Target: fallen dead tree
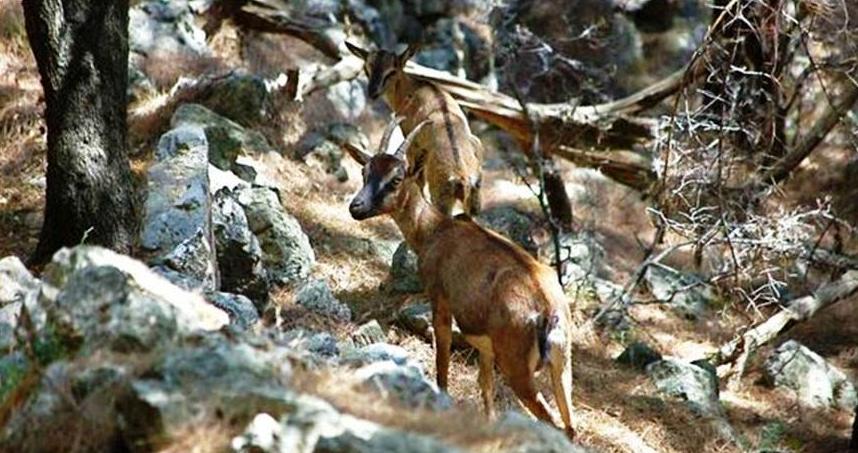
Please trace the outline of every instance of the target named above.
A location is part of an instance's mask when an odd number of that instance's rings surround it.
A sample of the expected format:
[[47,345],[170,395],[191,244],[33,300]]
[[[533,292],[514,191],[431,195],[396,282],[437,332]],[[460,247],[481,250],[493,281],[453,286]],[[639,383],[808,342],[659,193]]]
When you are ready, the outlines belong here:
[[735,385],[742,376],[750,354],[769,342],[798,323],[808,320],[821,310],[858,293],[858,271],[851,270],[842,275],[839,279],[823,285],[812,294],[795,299],[780,311],[760,324],[750,329],[731,341],[723,345],[711,359],[716,366],[729,365],[726,371],[720,374],[726,376],[731,374],[730,385]]

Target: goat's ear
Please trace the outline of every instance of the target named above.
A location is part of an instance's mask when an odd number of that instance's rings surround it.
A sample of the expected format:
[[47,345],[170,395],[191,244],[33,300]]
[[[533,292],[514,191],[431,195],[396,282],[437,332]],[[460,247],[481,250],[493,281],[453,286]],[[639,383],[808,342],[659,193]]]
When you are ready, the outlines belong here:
[[356,56],[364,60],[366,60],[369,52],[362,48],[347,41],[345,43],[349,51]]
[[397,58],[398,65],[403,68],[409,59],[410,60],[419,50],[421,46],[419,43],[411,43]]
[[358,163],[363,167],[370,159],[372,156],[359,146],[348,142],[342,145],[342,146],[351,157]]

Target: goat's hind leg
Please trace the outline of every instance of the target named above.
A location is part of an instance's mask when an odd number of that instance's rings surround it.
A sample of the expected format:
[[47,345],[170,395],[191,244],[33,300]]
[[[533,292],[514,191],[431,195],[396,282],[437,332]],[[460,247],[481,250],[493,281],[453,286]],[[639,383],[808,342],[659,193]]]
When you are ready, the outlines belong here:
[[571,399],[573,383],[573,379],[571,361],[571,347],[565,335],[561,331],[556,331],[549,334],[548,342],[550,342],[549,359],[549,363],[553,392],[567,436],[574,439],[575,432],[571,424],[571,417],[572,403]]

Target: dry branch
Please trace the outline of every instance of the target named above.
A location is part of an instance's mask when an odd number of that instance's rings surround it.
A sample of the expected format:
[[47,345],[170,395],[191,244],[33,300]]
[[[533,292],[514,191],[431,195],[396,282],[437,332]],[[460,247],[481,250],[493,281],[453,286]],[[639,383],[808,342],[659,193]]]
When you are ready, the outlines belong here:
[[736,383],[743,373],[745,364],[751,353],[797,323],[809,319],[821,310],[858,292],[858,271],[853,270],[846,273],[837,280],[821,286],[813,294],[795,299],[786,307],[765,321],[719,348],[713,360],[716,365],[735,364],[735,373],[730,383]]
[[758,179],[752,180],[751,184],[755,186],[780,182],[786,179],[801,163],[805,158],[813,152],[826,136],[840,121],[842,117],[858,100],[858,85],[847,80],[844,91],[833,104],[828,104],[827,108],[820,118],[814,123],[810,130],[793,149],[780,159]]
[[241,27],[267,33],[283,34],[295,37],[306,42],[330,58],[339,59],[340,55],[339,45],[345,34],[334,24],[328,21],[303,15],[297,8],[294,3],[288,3],[281,0],[220,0],[215,3],[210,11],[218,19],[230,17]]
[[[605,175],[621,183],[641,191],[646,191],[657,179],[650,156],[629,151],[637,145],[650,142],[654,138],[656,120],[634,116],[640,112],[651,107],[677,91],[685,84],[701,75],[701,71],[684,69],[628,97],[597,105],[580,106],[572,102],[549,104],[527,104],[535,123],[529,122],[522,108],[513,97],[493,91],[479,84],[411,62],[406,67],[407,74],[441,85],[465,108],[482,119],[508,132],[518,140],[524,150],[531,150],[535,130],[539,130],[542,147],[546,152],[574,162],[578,165],[600,169]],[[329,24],[297,16],[291,7],[280,0],[244,0],[236,2],[221,2],[231,6],[221,7],[222,13],[232,16],[239,25],[259,31],[289,34],[305,41],[326,55],[340,60],[337,64],[324,70],[315,70],[310,74],[300,74],[308,81],[302,81],[298,93],[299,98],[338,82],[355,78],[360,74],[361,66],[358,60],[341,54]]]

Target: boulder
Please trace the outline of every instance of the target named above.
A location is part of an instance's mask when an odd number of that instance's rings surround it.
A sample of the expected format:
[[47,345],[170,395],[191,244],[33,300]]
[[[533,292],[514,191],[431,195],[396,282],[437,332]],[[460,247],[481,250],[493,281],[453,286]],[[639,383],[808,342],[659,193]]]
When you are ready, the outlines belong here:
[[291,375],[290,352],[284,348],[264,349],[252,347],[247,344],[233,344],[215,336],[199,338],[198,344],[169,349],[141,377],[131,380],[126,391],[115,404],[122,420],[123,438],[138,451],[150,451],[159,447],[184,426],[203,417],[215,417],[244,424],[259,412],[283,413],[293,407],[294,397],[286,385]]
[[250,127],[261,123],[267,118],[271,108],[271,99],[269,91],[264,79],[255,75],[244,74],[239,72],[234,72],[213,84],[208,91],[196,101],[210,110],[243,126]]
[[635,341],[628,345],[624,351],[616,358],[617,362],[634,368],[643,371],[650,364],[658,361],[662,359],[662,355],[647,344],[639,341]]
[[245,295],[254,301],[259,312],[263,312],[267,305],[269,294],[268,276],[263,264],[263,254],[259,241],[251,231],[244,210],[229,189],[223,188],[214,195],[212,210],[212,222],[216,245],[218,269],[221,283],[220,290]]
[[323,400],[309,395],[300,395],[293,399],[292,409],[281,416],[277,428],[272,422],[273,417],[259,414],[243,434],[234,438],[231,445],[234,452],[263,452],[267,453],[284,452],[302,453],[323,452],[393,452],[438,453],[442,452],[459,453],[459,449],[428,436],[406,432],[391,428],[384,427],[373,422],[339,412],[330,404]]
[[155,155],[156,161],[148,170],[148,188],[141,237],[141,247],[151,254],[150,263],[163,266],[195,279],[199,289],[208,291],[217,289],[217,272],[211,223],[207,153],[208,145],[204,132],[197,126],[181,126],[161,136]]
[[324,93],[325,96],[339,116],[348,121],[355,121],[362,114],[366,107],[367,103],[366,92],[363,83],[357,80],[347,80],[335,84],[329,87]]
[[225,188],[233,192],[239,189],[251,188],[251,183],[239,177],[231,171],[225,171],[218,168],[213,165],[209,164],[210,194],[214,195],[221,190]]
[[476,221],[483,226],[500,234],[516,243],[532,254],[536,252],[538,247],[531,235],[531,230],[534,223],[534,218],[520,210],[509,206],[502,206],[484,210],[477,216]]
[[299,157],[309,164],[321,166],[327,173],[335,176],[339,182],[344,182],[348,180],[348,173],[342,165],[343,151],[341,147],[337,144],[320,134],[314,133],[310,133],[298,144],[298,151]]
[[417,368],[421,368],[420,364],[412,359],[407,351],[402,347],[386,343],[376,343],[358,348],[352,348],[344,351],[341,357],[341,364],[351,366],[363,366],[369,364],[380,362],[391,362],[399,366],[409,366]]
[[[583,280],[594,280],[599,271],[604,251],[592,235],[585,233],[560,233],[558,239],[560,243],[560,257],[562,277],[564,284],[579,283]],[[556,259],[553,241],[549,240],[539,248],[538,254],[541,260],[546,263],[554,263]]]
[[494,425],[495,429],[508,440],[498,446],[500,451],[515,453],[588,453],[587,449],[571,442],[565,434],[555,427],[516,411],[506,411]]
[[251,300],[240,294],[233,294],[225,292],[214,292],[207,295],[207,300],[213,305],[228,314],[230,320],[230,324],[242,329],[252,328],[260,322],[259,313]]
[[59,360],[45,367],[39,374],[39,379],[18,407],[10,413],[10,417],[0,431],[0,451],[69,451],[69,436],[57,434],[75,433],[76,437],[74,445],[82,451],[129,451],[128,446],[124,444],[117,428],[118,420],[113,410],[113,402],[130,373],[131,367],[105,360],[83,366],[64,360]]
[[355,346],[359,347],[386,341],[387,338],[385,333],[378,321],[374,319],[359,326],[357,330],[352,335],[352,340]]
[[282,337],[278,338],[278,343],[282,344],[287,347],[294,350],[305,351],[315,356],[325,359],[330,359],[338,357],[340,353],[340,348],[338,342],[330,333],[324,332],[313,332],[302,329],[293,329],[283,333]]
[[677,312],[689,319],[696,319],[702,316],[709,307],[716,296],[711,286],[696,276],[680,272],[674,269],[661,265],[656,264],[647,267],[644,277],[653,295],[657,299],[666,303]]
[[346,322],[350,321],[352,314],[350,308],[339,301],[333,294],[325,280],[315,279],[308,282],[299,288],[295,297],[295,302],[300,305],[312,311],[339,321]]
[[[218,330],[230,321],[226,313],[210,305],[199,295],[185,291],[166,280],[135,259],[95,246],[79,246],[72,248],[64,248],[57,252],[44,270],[42,296],[47,302],[48,317],[67,326],[67,332],[73,337],[87,338],[86,332],[97,342],[106,340],[99,337],[104,333],[107,341],[124,342],[125,329],[137,330],[135,343],[142,346],[151,341],[157,343],[163,341],[154,330],[164,329],[184,335],[199,331]],[[155,320],[144,317],[144,312],[166,322],[166,326],[153,325]],[[122,325],[138,320],[140,325]]]
[[423,374],[422,369],[414,366],[398,364],[394,361],[386,360],[371,363],[360,368],[355,371],[355,377],[364,383],[366,387],[385,395],[390,395],[396,398],[401,405],[413,409],[444,410],[452,408],[452,400],[447,394],[439,390],[436,384],[428,380]]
[[267,270],[270,281],[275,284],[284,285],[293,284],[306,279],[315,262],[315,255],[307,236],[296,219],[284,211],[276,192],[266,187],[253,187],[248,189],[238,189],[237,194],[237,201],[244,209],[250,229],[256,236],[261,246],[263,254],[263,262]]
[[710,417],[724,417],[724,413],[719,401],[717,377],[713,380],[709,371],[701,367],[674,359],[669,358],[650,363],[646,368],[646,372],[660,392],[671,397],[676,397],[684,401],[693,412],[699,415]]
[[800,402],[808,407],[821,408],[835,407],[845,410],[852,411],[858,403],[858,399],[854,385],[844,372],[830,364],[823,358],[813,351],[794,340],[788,340],[773,351],[764,363],[763,370],[766,382],[774,386],[788,389],[796,394]]
[[[431,306],[428,302],[420,302],[403,306],[397,314],[397,324],[414,334],[419,336],[426,341],[433,341],[432,311]],[[453,337],[452,346],[456,349],[468,349],[471,347],[458,327],[454,319],[453,324]]]
[[174,2],[146,1],[134,5],[129,12],[129,44],[131,52],[144,56],[159,53],[165,56],[182,57],[192,57],[207,56],[211,54],[207,44],[205,32],[197,25],[191,8],[187,2]]
[[259,154],[269,152],[271,148],[262,134],[246,129],[240,125],[226,118],[215,113],[200,104],[182,104],[175,112],[171,120],[171,127],[175,128],[187,125],[200,127],[204,130],[208,144],[208,159],[211,164],[224,171],[231,170],[235,171],[235,161],[241,154]]
[[397,248],[393,255],[389,271],[390,279],[390,285],[392,290],[399,293],[419,293],[423,291],[423,285],[419,274],[418,261],[417,255],[408,247],[407,243],[402,242]]
[[31,275],[19,258],[11,256],[0,260],[0,351],[7,351],[14,347],[16,342],[15,335],[15,330],[18,325],[18,318],[24,305],[31,307],[35,305],[41,283]]

